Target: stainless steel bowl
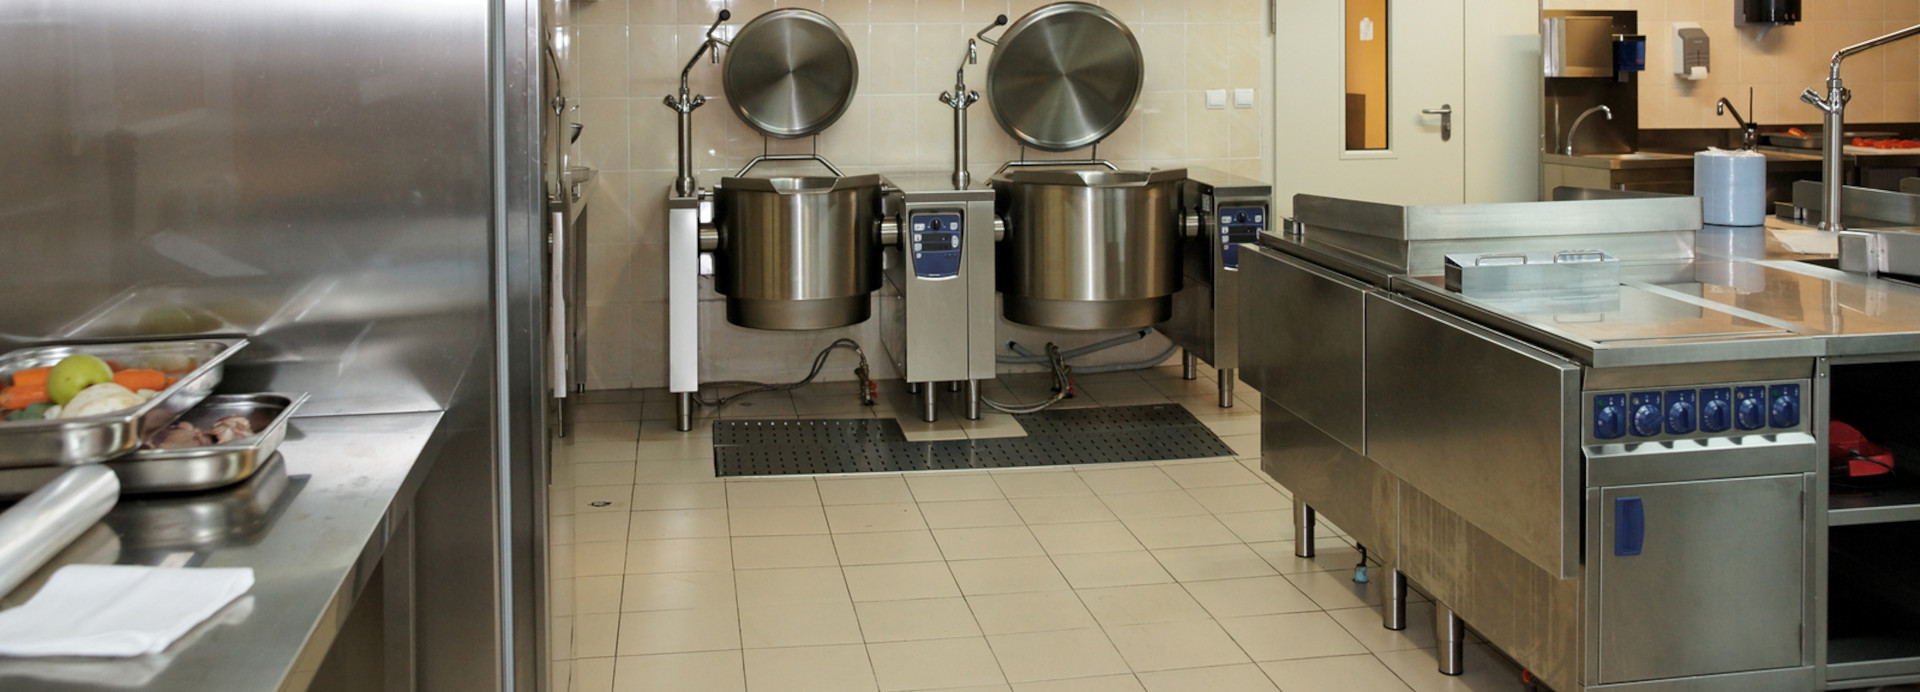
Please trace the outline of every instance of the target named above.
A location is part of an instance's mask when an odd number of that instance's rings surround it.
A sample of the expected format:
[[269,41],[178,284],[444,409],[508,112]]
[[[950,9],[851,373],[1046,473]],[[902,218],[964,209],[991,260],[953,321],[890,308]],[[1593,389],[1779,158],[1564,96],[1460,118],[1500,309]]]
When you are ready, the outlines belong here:
[[1085,330],[1132,328],[1152,325],[1172,317],[1172,295],[1181,288],[1179,190],[1187,176],[1184,169],[1156,171],[1030,170],[1006,171],[992,180],[1007,229],[997,253],[997,279],[1005,316],[1011,321],[1038,327]]
[[727,321],[743,327],[774,330],[816,330],[856,324],[870,317],[870,295],[881,283],[879,212],[882,179],[877,175],[844,177],[725,178],[717,188],[714,221],[720,240],[715,252],[715,286],[727,299]]

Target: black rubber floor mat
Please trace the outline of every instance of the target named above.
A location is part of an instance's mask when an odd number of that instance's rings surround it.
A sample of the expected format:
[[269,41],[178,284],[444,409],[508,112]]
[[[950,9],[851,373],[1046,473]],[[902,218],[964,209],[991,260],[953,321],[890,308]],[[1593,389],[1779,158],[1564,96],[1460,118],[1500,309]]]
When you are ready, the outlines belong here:
[[717,476],[744,476],[861,473],[1113,463],[1233,456],[1233,450],[1179,404],[1152,405],[1054,410],[1013,416],[1029,434],[1021,437],[913,442],[906,439],[898,423],[890,419],[768,420],[720,420],[714,422],[715,461]]

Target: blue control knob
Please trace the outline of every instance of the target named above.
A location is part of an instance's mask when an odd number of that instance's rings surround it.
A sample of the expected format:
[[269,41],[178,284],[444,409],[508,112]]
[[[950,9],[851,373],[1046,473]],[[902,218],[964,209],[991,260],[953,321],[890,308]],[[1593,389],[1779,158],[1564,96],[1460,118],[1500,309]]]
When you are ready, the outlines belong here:
[[1680,435],[1689,434],[1695,430],[1695,404],[1690,401],[1679,401],[1671,404],[1667,411],[1667,427],[1669,433]]
[[1741,387],[1736,389],[1735,420],[1736,427],[1741,430],[1757,430],[1765,427],[1767,420],[1767,413],[1765,401],[1767,390],[1763,387]]
[[1595,437],[1599,439],[1616,439],[1625,435],[1626,417],[1621,407],[1611,405],[1607,405],[1596,410],[1594,429]]
[[1732,426],[1732,411],[1727,399],[1709,399],[1701,406],[1700,429],[1704,432],[1715,433],[1724,431]]
[[1636,407],[1632,416],[1632,431],[1634,435],[1642,437],[1651,437],[1659,434],[1662,430],[1664,419],[1659,405],[1651,403],[1643,403]]
[[1799,424],[1800,417],[1799,402],[1797,392],[1781,393],[1777,392],[1770,406],[1769,421],[1772,427],[1779,428],[1792,428]]

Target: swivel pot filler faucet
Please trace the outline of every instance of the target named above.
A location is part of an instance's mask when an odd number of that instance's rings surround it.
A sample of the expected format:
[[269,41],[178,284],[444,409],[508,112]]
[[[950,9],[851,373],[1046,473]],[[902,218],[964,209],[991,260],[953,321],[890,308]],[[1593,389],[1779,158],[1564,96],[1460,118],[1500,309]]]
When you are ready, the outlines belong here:
[[730,10],[719,10],[718,17],[705,34],[705,38],[681,72],[679,94],[665,96],[664,105],[678,113],[678,172],[674,186],[674,196],[691,197],[697,192],[697,182],[694,175],[692,148],[691,113],[706,102],[705,95],[691,95],[687,76],[703,55],[711,49],[711,61],[719,63],[719,47],[732,45],[729,41],[714,35],[722,23],[730,19]]
[[962,190],[969,188],[971,177],[968,169],[967,142],[967,109],[979,99],[979,92],[967,90],[963,74],[967,65],[977,63],[977,41],[984,40],[991,44],[995,43],[984,36],[986,31],[1008,23],[1006,14],[999,14],[993,23],[976,34],[976,38],[968,39],[965,52],[956,71],[956,82],[952,93],[943,92],[938,100],[954,109],[954,170],[952,175],[953,189]]
[[1826,96],[1822,97],[1811,88],[1805,89],[1799,99],[1825,112],[1822,174],[1823,188],[1822,221],[1819,228],[1829,231],[1844,231],[1842,210],[1843,188],[1842,172],[1844,139],[1844,110],[1851,97],[1850,90],[1845,87],[1840,75],[1842,62],[1846,58],[1895,41],[1920,34],[1919,24],[1841,49],[1832,56]]

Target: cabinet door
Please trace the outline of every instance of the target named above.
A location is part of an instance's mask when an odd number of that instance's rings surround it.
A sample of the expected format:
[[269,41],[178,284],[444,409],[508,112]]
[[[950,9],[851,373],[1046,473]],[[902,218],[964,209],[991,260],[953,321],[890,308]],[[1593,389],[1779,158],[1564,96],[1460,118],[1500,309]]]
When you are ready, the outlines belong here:
[[1795,475],[1614,487],[1599,490],[1603,540],[1591,549],[1599,561],[1599,683],[1614,683],[1796,666],[1801,663],[1806,585],[1805,480]]

